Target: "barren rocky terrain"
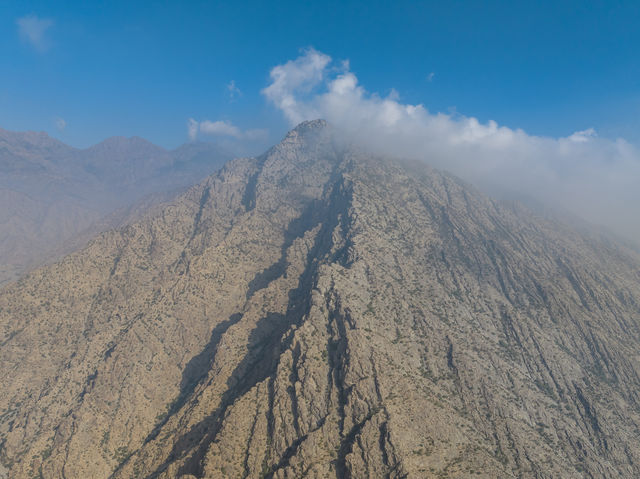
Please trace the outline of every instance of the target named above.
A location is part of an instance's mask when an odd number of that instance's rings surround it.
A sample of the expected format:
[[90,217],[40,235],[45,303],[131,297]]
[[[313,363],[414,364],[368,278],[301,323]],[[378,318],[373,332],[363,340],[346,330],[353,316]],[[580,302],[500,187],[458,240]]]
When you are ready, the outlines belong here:
[[317,120],[299,125],[278,145],[258,158],[238,159],[182,195],[121,228],[102,233],[81,250],[54,264],[34,271],[0,290],[0,444],[0,477],[23,478],[294,478],[303,477],[472,478],[599,478],[640,477],[640,256],[601,235],[584,233],[536,215],[519,205],[496,202],[450,175],[418,165],[371,157],[334,141],[330,127]]

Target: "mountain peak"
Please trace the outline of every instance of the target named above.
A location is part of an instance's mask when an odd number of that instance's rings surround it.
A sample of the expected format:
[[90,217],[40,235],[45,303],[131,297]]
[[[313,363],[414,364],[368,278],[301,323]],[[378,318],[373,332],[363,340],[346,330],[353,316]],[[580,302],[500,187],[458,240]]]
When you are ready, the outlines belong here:
[[331,130],[323,120],[299,124],[281,143],[260,157],[233,160],[220,172],[128,227],[101,235],[85,249],[0,291],[0,370],[6,386],[0,389],[0,458],[13,478],[32,478],[41,470],[48,476],[112,478],[315,477],[468,477],[475,471],[486,477],[640,477],[639,361],[640,297],[638,256],[533,215],[503,206],[451,176],[432,170],[423,175],[392,161],[353,161],[352,151],[333,147]]
[[316,133],[323,130],[327,129],[330,125],[323,119],[316,119],[314,120],[310,120],[304,121],[298,124],[298,125],[288,132],[286,138],[292,138],[303,137],[310,133]]
[[47,134],[45,131],[27,131],[21,132],[11,131],[0,128],[0,142],[11,145],[13,149],[17,147],[26,148],[47,149],[58,149],[71,150],[72,148]]

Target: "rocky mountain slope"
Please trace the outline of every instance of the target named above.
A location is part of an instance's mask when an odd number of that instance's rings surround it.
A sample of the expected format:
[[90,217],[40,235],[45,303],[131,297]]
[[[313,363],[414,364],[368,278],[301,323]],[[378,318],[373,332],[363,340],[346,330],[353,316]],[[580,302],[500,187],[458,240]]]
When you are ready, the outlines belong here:
[[85,248],[0,290],[0,462],[10,478],[127,478],[468,477],[581,478],[638,477],[640,473],[640,256],[624,247],[541,218],[516,205],[497,203],[446,173],[370,157],[334,143],[330,128],[320,121],[302,124],[262,157],[236,160],[181,196],[126,227],[99,235]]
[[96,222],[108,214],[132,204],[149,195],[191,185],[209,175],[230,158],[229,154],[210,144],[204,143],[187,144],[177,150],[167,151],[140,138],[114,137],[85,150],[74,149],[42,133],[31,132],[19,133],[0,129],[0,233],[0,284],[17,277],[25,271],[50,259],[56,250],[71,251],[64,245],[84,231],[97,233]]

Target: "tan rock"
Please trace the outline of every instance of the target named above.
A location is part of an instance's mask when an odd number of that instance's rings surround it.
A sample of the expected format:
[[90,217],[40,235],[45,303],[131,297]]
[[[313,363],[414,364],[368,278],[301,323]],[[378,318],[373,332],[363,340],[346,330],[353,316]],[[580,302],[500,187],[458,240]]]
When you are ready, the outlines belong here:
[[257,159],[234,160],[216,175],[131,226],[96,237],[87,248],[0,291],[0,367],[4,380],[0,395],[0,458],[12,477],[78,478],[359,477],[567,477],[638,477],[640,473],[639,343],[640,323],[640,260],[638,254],[602,237],[573,230],[514,205],[499,204],[445,173],[365,156],[334,143],[330,128],[320,121],[299,125],[282,143]]

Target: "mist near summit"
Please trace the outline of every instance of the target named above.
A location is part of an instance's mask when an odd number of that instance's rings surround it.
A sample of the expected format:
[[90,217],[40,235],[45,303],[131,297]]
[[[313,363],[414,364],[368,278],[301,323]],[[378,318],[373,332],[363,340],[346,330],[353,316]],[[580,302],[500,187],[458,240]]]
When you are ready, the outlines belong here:
[[291,126],[305,120],[324,118],[351,141],[377,154],[425,161],[432,166],[450,171],[468,181],[494,193],[529,200],[574,214],[590,222],[603,226],[637,243],[640,236],[640,220],[636,209],[640,201],[640,152],[637,147],[621,138],[613,140],[599,137],[594,128],[578,131],[567,137],[556,138],[531,135],[522,130],[499,125],[496,121],[481,122],[476,118],[462,115],[430,112],[425,105],[403,103],[395,89],[390,95],[382,96],[363,87],[347,61],[338,61],[310,47],[297,58],[273,67],[270,72],[270,82],[262,91],[263,96],[282,113]]

